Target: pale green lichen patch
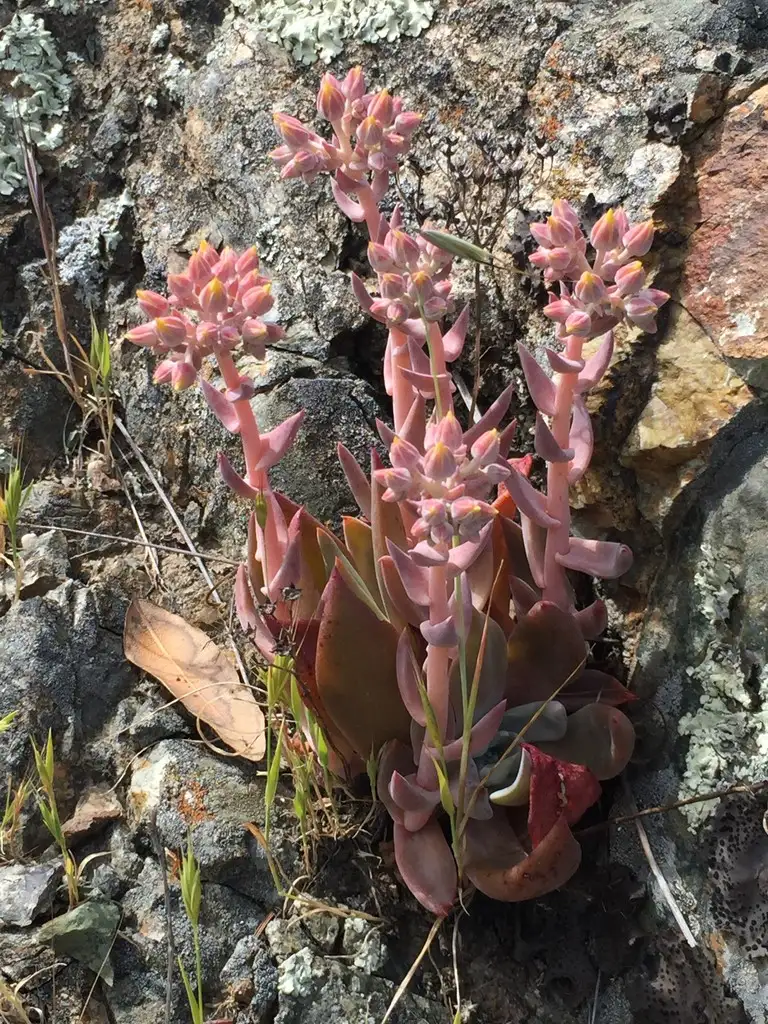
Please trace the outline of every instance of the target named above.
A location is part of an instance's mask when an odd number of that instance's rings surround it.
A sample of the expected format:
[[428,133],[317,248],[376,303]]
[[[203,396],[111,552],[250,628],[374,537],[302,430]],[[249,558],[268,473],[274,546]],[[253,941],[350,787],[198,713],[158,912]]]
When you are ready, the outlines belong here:
[[70,91],[70,79],[62,72],[62,64],[57,55],[53,38],[42,20],[29,13],[16,13],[0,32],[0,80],[4,97],[0,106],[0,195],[9,195],[24,183],[23,158],[16,139],[14,119],[17,112],[29,136],[40,150],[52,150],[61,145],[63,133],[62,118],[67,110]]
[[[728,562],[727,552],[717,555],[706,546],[702,550],[702,560],[694,579],[704,630],[701,661],[686,670],[690,681],[700,693],[698,708],[682,717],[679,724],[680,734],[689,738],[690,743],[679,797],[683,798],[709,791],[731,781],[754,781],[768,773],[768,690],[764,681],[759,684],[756,709],[754,687],[750,688],[750,667],[739,650],[730,627],[730,604],[739,591],[736,575]],[[692,829],[705,820],[716,808],[715,801],[683,807],[683,811]]]
[[354,38],[369,43],[392,42],[400,36],[417,36],[430,25],[438,0],[293,0],[234,0],[234,7],[240,11],[253,31],[262,33],[268,40],[283,45],[297,61],[308,64],[320,59],[327,63],[342,52],[346,38]]

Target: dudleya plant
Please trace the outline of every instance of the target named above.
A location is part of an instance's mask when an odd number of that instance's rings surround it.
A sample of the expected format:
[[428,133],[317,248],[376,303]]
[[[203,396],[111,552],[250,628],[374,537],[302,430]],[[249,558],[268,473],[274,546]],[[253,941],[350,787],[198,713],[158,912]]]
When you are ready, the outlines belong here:
[[[508,387],[477,422],[465,429],[455,413],[450,365],[462,352],[469,320],[468,307],[454,316],[450,252],[406,231],[399,207],[387,220],[378,207],[421,119],[386,91],[368,93],[359,67],[340,80],[324,75],[316,106],[333,131],[327,140],[286,113],[274,116],[283,143],[271,154],[286,179],[330,174],[333,194],[344,215],[367,226],[373,292],[353,274],[352,287],[363,308],[388,328],[383,379],[393,407],[393,425],[377,424],[391,465],[387,467],[373,450],[367,475],[342,445],[338,453],[362,516],[344,518],[342,540],[269,485],[268,471],[290,446],[303,418],[301,411],[267,434],[260,433],[250,403],[254,385],[235,368],[238,349],[261,357],[282,331],[262,319],[273,301],[254,249],[241,254],[204,245],[191,257],[186,273],[169,277],[169,297],[140,291],[139,303],[152,320],[127,336],[163,355],[155,377],[182,389],[197,382],[214,414],[243,442],[244,470],[238,473],[223,454],[218,463],[225,482],[252,506],[246,560],[238,571],[235,596],[240,621],[269,663],[276,657],[277,639],[290,629],[307,743],[316,747],[319,723],[334,772],[348,778],[377,762],[377,791],[394,822],[395,857],[404,881],[420,902],[438,915],[447,915],[465,881],[497,900],[534,898],[566,882],[582,856],[570,828],[601,793],[599,782],[620,773],[632,754],[635,731],[618,706],[632,697],[614,677],[586,667],[587,646],[607,625],[602,601],[577,609],[568,571],[613,579],[628,569],[632,554],[624,545],[575,537],[570,532],[569,488],[586,472],[592,452],[592,431],[584,397],[606,372],[613,348],[612,328],[626,319],[651,332],[666,294],[648,287],[638,258],[652,246],[653,224],[631,225],[622,210],[608,211],[585,237],[572,206],[558,200],[547,223],[531,225],[539,247],[531,260],[558,289],[544,311],[556,323],[556,347],[547,349],[551,378],[522,345],[520,359],[538,413],[534,448],[547,465],[546,490],[538,491],[528,479],[531,460],[509,458],[515,422],[504,425],[514,391]],[[216,358],[225,388],[217,389],[198,374],[207,355]],[[585,359],[584,344],[598,338],[595,353]]]

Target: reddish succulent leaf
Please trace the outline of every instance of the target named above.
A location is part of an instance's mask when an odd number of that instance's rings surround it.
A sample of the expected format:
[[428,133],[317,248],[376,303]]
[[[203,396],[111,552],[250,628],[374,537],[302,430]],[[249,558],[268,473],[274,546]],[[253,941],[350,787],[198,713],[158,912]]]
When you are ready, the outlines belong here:
[[411,748],[397,740],[391,740],[384,745],[380,752],[376,782],[376,789],[378,797],[386,808],[393,821],[402,824],[404,817],[404,812],[392,799],[389,786],[392,777],[395,772],[405,775],[413,772],[414,762]]
[[586,766],[601,780],[612,778],[622,771],[632,756],[635,738],[634,729],[628,718],[616,708],[603,703],[590,703],[569,716],[566,736],[556,742],[539,744],[541,749],[555,758]]
[[370,485],[362,469],[353,456],[343,444],[339,443],[337,447],[337,454],[351,491],[363,515],[370,519],[371,509]]
[[528,831],[531,843],[534,849],[539,846],[563,815],[569,825],[578,821],[583,814],[600,796],[601,788],[595,776],[585,767],[555,759],[531,744],[522,744],[531,759],[531,772],[529,794]]
[[521,513],[521,529],[525,555],[530,571],[530,575],[538,589],[543,590],[545,583],[545,559],[547,531],[541,527],[528,517]]
[[559,699],[569,711],[574,711],[588,704],[596,702],[616,706],[636,700],[636,695],[622,685],[619,681],[609,674],[593,669],[589,669],[582,672],[578,678],[561,692]]
[[575,617],[585,641],[595,639],[603,633],[607,626],[608,618],[606,604],[601,600],[597,600],[585,608],[575,613]]
[[519,525],[505,516],[499,516],[497,520],[503,533],[506,554],[504,559],[508,575],[517,577],[532,587],[537,586],[531,571],[526,553],[522,529]]
[[447,916],[456,900],[458,880],[455,860],[438,822],[433,818],[418,832],[410,832],[402,825],[396,822],[394,828],[394,843],[396,863],[405,884],[418,901],[429,911],[440,917]]
[[342,520],[345,543],[353,564],[363,581],[381,609],[385,611],[379,590],[374,559],[371,526],[359,519],[345,516]]
[[380,558],[388,556],[387,539],[404,551],[409,549],[399,507],[396,502],[384,502],[381,497],[384,488],[375,480],[375,471],[382,468],[382,463],[374,448],[371,453],[371,521],[373,549],[380,592],[386,605],[389,619],[399,632],[404,623],[388,596],[380,566]]
[[463,439],[465,444],[469,447],[484,433],[493,428],[497,428],[508,410],[515,392],[514,385],[509,385],[498,397],[478,421],[465,431]]
[[527,856],[511,825],[506,810],[496,809],[491,820],[470,820],[466,827],[464,866],[467,876],[477,889],[491,898],[508,902],[516,902],[537,898],[563,885],[577,871],[581,858],[581,849],[571,832],[565,817],[561,816],[537,848]]
[[[506,640],[502,629],[493,619],[489,619],[481,668],[475,708],[475,722],[490,711],[504,698],[506,665],[507,661]],[[468,687],[471,688],[480,651],[486,616],[474,610],[466,645],[467,677]],[[451,703],[456,719],[458,731],[462,729],[462,707],[460,665],[457,658],[451,667],[450,682]]]
[[428,617],[428,608],[416,605],[411,601],[406,592],[399,574],[391,556],[387,555],[379,559],[378,565],[380,574],[383,581],[387,598],[387,607],[394,610],[396,615],[404,622],[418,628],[423,620]]
[[393,738],[408,742],[410,718],[401,700],[396,681],[396,656],[398,633],[389,622],[380,620],[366,604],[358,598],[346,579],[338,560],[324,592],[324,605],[317,645],[316,677],[319,696],[332,720],[356,752],[365,760],[385,743]]
[[518,621],[508,640],[507,698],[509,707],[521,704],[550,699],[555,691],[579,671],[585,660],[586,646],[573,616],[552,603],[542,601],[535,605],[525,617]]
[[521,365],[531,397],[538,410],[546,415],[553,415],[555,411],[555,385],[531,353],[522,343],[518,343],[517,348]]

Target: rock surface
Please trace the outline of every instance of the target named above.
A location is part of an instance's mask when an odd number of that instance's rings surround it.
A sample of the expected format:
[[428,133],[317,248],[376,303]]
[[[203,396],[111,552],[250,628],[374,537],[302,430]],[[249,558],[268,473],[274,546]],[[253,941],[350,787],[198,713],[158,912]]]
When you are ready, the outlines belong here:
[[[755,0],[471,0],[442,0],[421,37],[370,46],[348,36],[334,73],[357,63],[429,114],[399,188],[409,223],[424,215],[489,233],[522,271],[530,245],[525,224],[562,196],[576,203],[588,223],[619,201],[635,216],[654,216],[660,229],[653,255],[657,284],[674,294],[657,338],[621,334],[610,374],[595,398],[597,453],[578,495],[584,532],[618,534],[636,549],[637,568],[610,596],[612,626],[624,633],[650,741],[629,782],[641,807],[728,783],[768,777],[764,533],[768,526],[765,263],[768,148],[768,10]],[[213,1009],[241,1024],[377,1023],[424,940],[428,925],[394,881],[378,839],[363,855],[341,842],[319,852],[318,897],[384,919],[381,929],[323,914],[262,923],[278,902],[261,848],[241,825],[263,820],[262,783],[251,767],[219,758],[198,743],[193,724],[123,662],[119,637],[127,599],[148,593],[214,631],[224,622],[191,558],[62,533],[67,528],[135,536],[137,515],[152,540],[176,549],[183,542],[141,465],[118,460],[124,491],[111,491],[107,474],[77,472],[96,437],[77,435],[76,416],[52,378],[27,373],[60,356],[37,226],[19,188],[0,205],[0,256],[10,272],[0,284],[0,448],[11,453],[21,432],[35,486],[25,515],[63,531],[40,536],[28,552],[29,590],[0,617],[0,713],[21,712],[0,746],[0,777],[21,778],[29,763],[28,736],[54,735],[63,813],[96,784],[115,788],[128,814],[84,841],[78,856],[110,851],[88,869],[89,895],[124,914],[111,956],[115,985],[89,1003],[94,1019],[151,1024],[164,1017],[168,918],[185,964],[192,964],[191,938],[172,877],[167,912],[158,849],[180,850],[190,829],[203,871],[204,985]],[[212,470],[217,450],[238,451],[194,392],[178,396],[151,384],[151,360],[119,339],[137,319],[135,287],[161,288],[200,240],[260,248],[288,336],[264,364],[242,362],[256,384],[255,407],[265,424],[305,407],[308,426],[274,481],[326,522],[355,509],[333,455],[340,439],[364,460],[387,408],[380,381],[382,332],[362,316],[348,289],[349,270],[365,273],[363,236],[337,212],[325,183],[280,183],[266,156],[275,143],[271,112],[284,109],[310,120],[320,67],[303,68],[264,38],[230,0],[30,0],[24,12],[44,21],[67,80],[69,107],[41,126],[61,125],[61,146],[41,155],[41,175],[58,225],[62,294],[70,331],[89,338],[89,304],[113,338],[121,417],[200,551],[237,558],[244,539],[244,514]],[[696,936],[697,949],[687,949],[650,877],[632,827],[585,839],[584,869],[567,892],[509,909],[477,899],[459,931],[458,957],[464,996],[475,1024],[636,1024],[762,1024],[767,1019],[764,797],[736,797],[645,820],[652,848]],[[483,281],[484,402],[520,375],[512,342],[522,338],[538,349],[550,337],[536,280],[500,271]],[[454,983],[450,945],[438,943],[398,1017],[403,1022],[446,1020]],[[495,213],[469,226],[444,151],[448,143],[460,164],[494,166]],[[0,933],[0,969],[16,982],[48,965],[25,918]],[[72,961],[56,978],[57,1006],[77,1019],[94,976]],[[293,878],[302,871],[294,835],[277,836],[280,860]],[[529,446],[530,405],[520,388],[521,445]],[[178,985],[170,1006],[173,1024],[190,1018]],[[211,578],[226,596],[228,565],[208,562]],[[43,971],[33,998],[50,1007],[52,984]],[[22,830],[38,850],[49,841],[33,820]],[[16,11],[0,0],[0,34]]]

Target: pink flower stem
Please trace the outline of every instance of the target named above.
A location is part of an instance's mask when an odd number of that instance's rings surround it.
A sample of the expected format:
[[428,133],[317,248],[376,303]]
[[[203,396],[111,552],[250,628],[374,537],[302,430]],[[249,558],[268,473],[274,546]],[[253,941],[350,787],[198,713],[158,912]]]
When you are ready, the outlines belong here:
[[[558,563],[556,555],[568,553],[570,542],[570,513],[568,473],[570,462],[549,463],[547,475],[547,512],[561,524],[549,529],[547,533],[545,552],[543,599],[552,602],[569,612],[573,607],[571,590],[564,568]],[[576,374],[556,374],[555,379],[555,409],[550,428],[557,444],[563,449],[568,448],[574,387]],[[583,339],[571,336],[566,342],[565,357],[576,361],[581,358]]]
[[437,416],[441,418],[452,409],[452,402],[450,392],[450,386],[446,364],[442,333],[438,323],[434,322],[427,322],[425,318],[423,320],[427,337],[427,343],[430,361],[430,367],[435,385],[435,400]]
[[357,193],[359,202],[365,213],[366,224],[370,238],[373,242],[378,242],[381,231],[381,224],[383,219],[370,186],[361,184],[358,189]]
[[414,398],[414,392],[411,385],[400,372],[401,368],[410,369],[411,363],[407,345],[407,337],[403,332],[393,327],[389,333],[388,344],[391,348],[392,392],[394,428],[396,433],[400,432],[411,408]]
[[[448,681],[450,664],[449,649],[428,644],[427,648],[426,669],[426,683],[427,695],[435,720],[441,743],[445,741],[448,721],[449,693]],[[435,624],[445,620],[450,613],[448,599],[446,570],[442,565],[429,568],[430,622]],[[422,752],[417,774],[419,784],[433,789],[437,787],[437,777],[432,759],[426,753]]]
[[[261,447],[260,434],[255,416],[249,400],[243,399],[232,403],[240,428],[240,436],[245,458],[246,473],[245,478],[252,487],[261,490],[267,489],[269,485],[265,471],[254,468],[258,461]],[[223,379],[228,390],[237,390],[240,385],[240,377],[230,352],[218,347],[214,354]]]

